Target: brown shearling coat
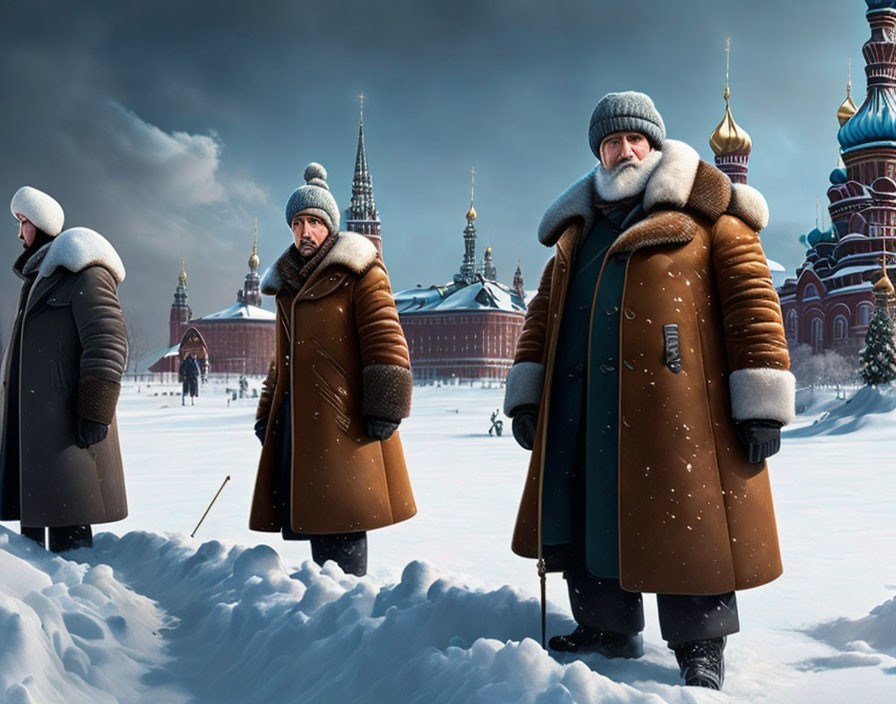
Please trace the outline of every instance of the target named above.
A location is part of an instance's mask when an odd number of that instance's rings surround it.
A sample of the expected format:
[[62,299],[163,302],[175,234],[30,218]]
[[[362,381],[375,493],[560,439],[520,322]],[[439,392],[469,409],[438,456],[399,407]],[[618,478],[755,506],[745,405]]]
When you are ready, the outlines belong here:
[[[608,258],[617,252],[630,252],[620,314],[618,480],[620,584],[626,590],[676,594],[715,594],[756,586],[775,579],[782,571],[767,467],[749,464],[734,427],[734,419],[771,417],[788,402],[789,359],[778,300],[756,230],[730,212],[737,212],[726,176],[700,161],[684,203],[647,203],[648,217],[622,233],[612,245]],[[546,245],[556,243],[556,253],[547,264],[518,342],[515,363],[544,368],[540,394],[530,399],[540,403],[535,442],[513,539],[513,551],[527,557],[540,557],[540,507],[546,428],[555,346],[576,243],[583,231],[582,218],[568,218],[557,226]],[[663,325],[679,325],[681,369],[677,374],[667,365]],[[783,387],[782,403],[763,416],[763,393],[774,394]],[[741,374],[737,384],[729,385],[734,372]],[[786,410],[775,419],[789,421]],[[732,388],[738,396],[732,411]],[[507,394],[514,393],[510,374]]]
[[[282,528],[274,494],[282,462],[283,431],[292,433],[291,482],[291,529],[301,534],[326,534],[365,531],[404,521],[417,513],[398,432],[383,442],[365,435],[365,415],[398,421],[409,414],[412,383],[408,347],[401,328],[386,270],[373,245],[361,235],[340,231],[334,245],[294,295],[276,271],[284,264],[286,253],[264,277],[263,292],[276,295],[277,326],[275,358],[263,389],[256,416],[269,419],[258,470],[250,518],[251,530],[278,531]],[[291,407],[291,428],[280,428],[280,408],[288,388]]]

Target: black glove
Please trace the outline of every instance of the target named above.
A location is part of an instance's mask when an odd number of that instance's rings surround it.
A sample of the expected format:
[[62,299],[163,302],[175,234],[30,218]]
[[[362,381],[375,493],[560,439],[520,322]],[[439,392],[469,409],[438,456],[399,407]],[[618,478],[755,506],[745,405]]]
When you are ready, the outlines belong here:
[[94,444],[101,442],[107,435],[109,426],[82,418],[79,418],[77,446],[83,450]]
[[536,405],[524,405],[513,410],[512,427],[512,432],[514,437],[518,444],[526,450],[532,450],[536,432],[538,408]]
[[780,431],[782,423],[775,420],[757,420],[753,419],[736,422],[736,430],[740,439],[747,448],[749,463],[760,464],[767,458],[780,451]]
[[268,417],[257,419],[254,425],[254,432],[256,436],[263,445],[265,438],[266,434],[266,430],[268,422]]
[[378,440],[386,440],[393,434],[398,427],[400,422],[393,421],[386,419],[375,417],[369,417],[365,419],[366,434]]

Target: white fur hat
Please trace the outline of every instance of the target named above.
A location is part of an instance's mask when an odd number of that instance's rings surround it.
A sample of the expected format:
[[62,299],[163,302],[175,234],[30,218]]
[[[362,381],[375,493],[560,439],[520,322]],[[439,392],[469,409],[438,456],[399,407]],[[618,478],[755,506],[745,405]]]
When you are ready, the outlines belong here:
[[62,230],[64,222],[64,212],[61,206],[56,200],[46,193],[30,186],[22,186],[14,195],[11,202],[10,208],[13,215],[22,214],[40,230],[53,237],[59,234]]

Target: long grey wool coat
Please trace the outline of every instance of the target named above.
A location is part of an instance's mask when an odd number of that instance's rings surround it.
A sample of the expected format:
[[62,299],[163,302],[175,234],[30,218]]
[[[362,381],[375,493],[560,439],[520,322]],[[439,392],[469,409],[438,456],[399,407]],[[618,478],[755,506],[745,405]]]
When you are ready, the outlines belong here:
[[[99,234],[86,228],[72,228],[61,233],[27,260],[20,270],[14,269],[24,282],[10,345],[19,344],[18,354],[8,348],[4,357],[0,425],[2,448],[0,455],[0,519],[21,521],[23,526],[68,526],[111,522],[127,517],[127,505],[115,413],[127,352],[126,331],[116,290],[126,273],[113,246]],[[77,446],[79,417],[110,426],[106,439],[83,450]]]

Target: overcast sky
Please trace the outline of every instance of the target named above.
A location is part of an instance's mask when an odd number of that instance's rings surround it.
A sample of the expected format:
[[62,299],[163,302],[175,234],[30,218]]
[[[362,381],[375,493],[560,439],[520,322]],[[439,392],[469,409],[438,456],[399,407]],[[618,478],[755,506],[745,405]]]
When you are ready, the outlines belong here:
[[[701,0],[625,2],[516,0],[252,2],[78,2],[33,0],[4,4],[0,12],[0,87],[5,101],[0,117],[0,195],[9,198],[24,183],[48,191],[64,205],[67,226],[90,226],[105,235],[121,253],[129,274],[120,291],[123,305],[166,343],[168,314],[185,242],[190,302],[197,317],[232,305],[245,275],[257,215],[262,269],[292,242],[282,210],[310,160],[324,163],[338,205],[347,208],[356,146],[359,94],[364,92],[367,150],[382,226],[384,253],[394,289],[448,282],[461,263],[471,167],[475,166],[480,258],[485,245],[493,245],[499,280],[510,282],[519,256],[527,287],[534,287],[549,252],[536,242],[535,229],[545,208],[566,186],[594,164],[586,136],[594,103],[606,92],[633,89],[648,92],[663,115],[669,136],[689,142],[710,162],[709,136],[722,117],[726,37],[732,37],[732,108],[736,121],[751,134],[750,183],[765,194],[772,219],[762,238],[768,255],[793,270],[804,258],[797,238],[815,225],[816,197],[823,201],[837,157],[836,110],[844,98],[848,57],[853,57],[854,96],[860,104],[866,88],[860,47],[869,35],[862,0]],[[10,264],[20,250],[11,214],[0,254]],[[5,308],[12,308],[19,282],[9,270],[0,281]]]

